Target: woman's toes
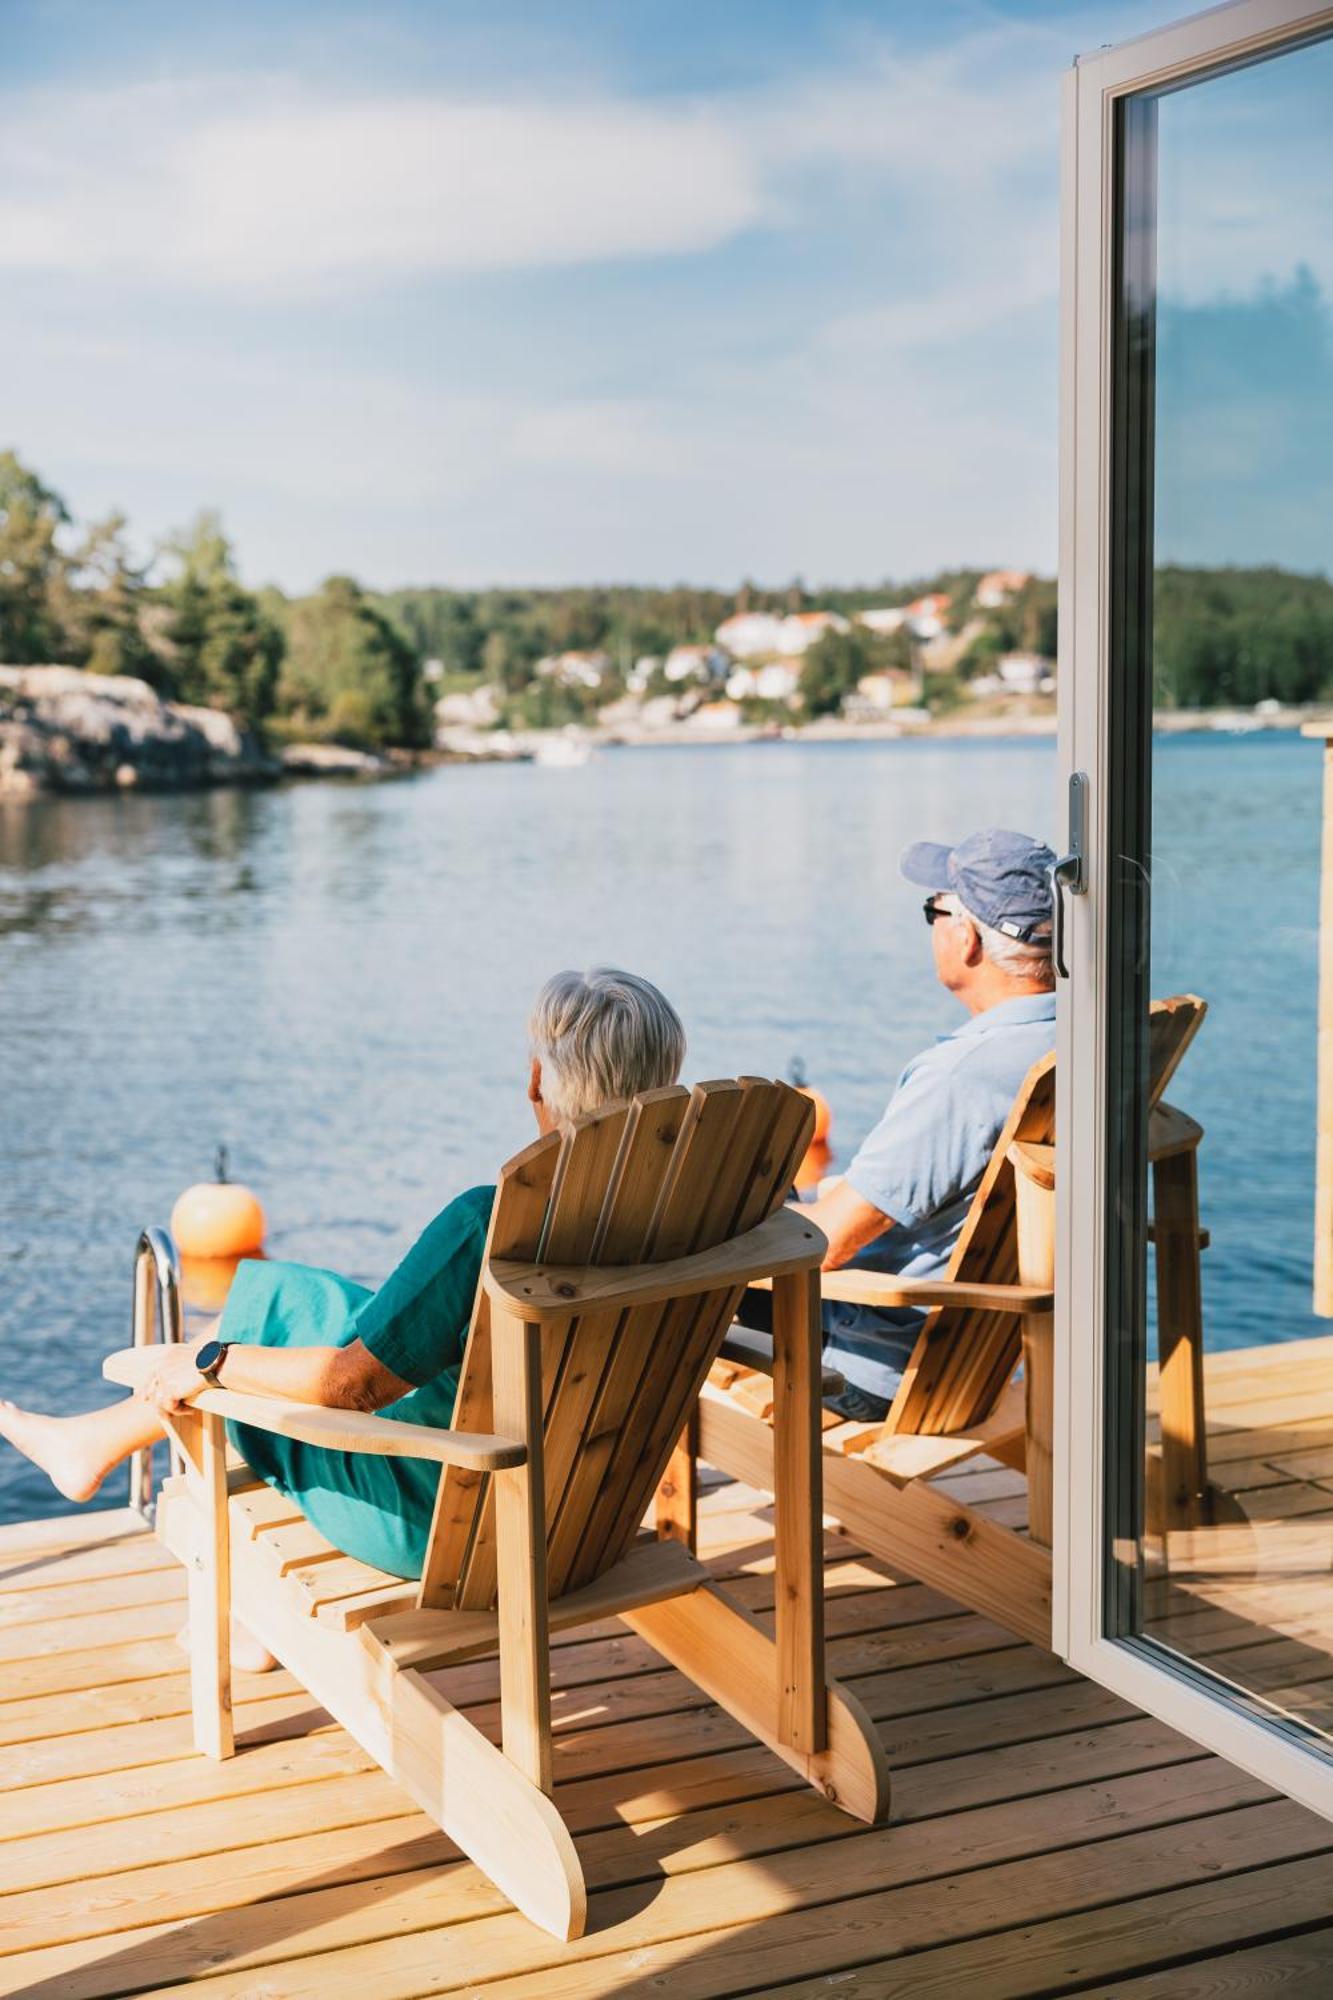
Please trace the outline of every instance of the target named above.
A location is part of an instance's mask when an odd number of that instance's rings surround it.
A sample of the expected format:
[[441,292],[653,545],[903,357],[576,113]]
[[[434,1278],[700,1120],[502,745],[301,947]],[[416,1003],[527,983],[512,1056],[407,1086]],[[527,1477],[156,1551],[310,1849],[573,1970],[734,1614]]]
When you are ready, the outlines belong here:
[[[241,1626],[233,1623],[230,1649],[231,1665],[234,1670],[252,1673],[264,1673],[272,1670],[280,1664],[274,1655]],[[189,1622],[176,1633],[176,1644],[186,1653],[190,1653],[191,1639]]]

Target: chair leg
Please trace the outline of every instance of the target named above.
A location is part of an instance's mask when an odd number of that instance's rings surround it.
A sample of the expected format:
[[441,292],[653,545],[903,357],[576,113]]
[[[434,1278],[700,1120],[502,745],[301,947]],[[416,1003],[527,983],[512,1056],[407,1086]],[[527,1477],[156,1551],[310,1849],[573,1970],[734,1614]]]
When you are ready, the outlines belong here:
[[230,1644],[231,1604],[230,1524],[224,1419],[208,1413],[188,1412],[171,1419],[169,1427],[186,1457],[189,1484],[199,1510],[201,1531],[188,1570],[189,1635],[194,1743],[199,1752],[220,1760],[234,1755]]
[[819,1273],[813,1270],[776,1278],[773,1287],[773,1430],[775,1526],[775,1617],[779,1687],[779,1735],[791,1748],[810,1754],[823,1750],[826,1740],[822,1540],[821,1322]]
[[763,1481],[775,1495],[775,1639],[747,1611],[710,1583],[682,1596],[622,1613],[629,1625],[841,1809],[862,1820],[877,1824],[889,1815],[889,1768],[876,1728],[854,1696],[825,1677],[823,1632],[821,1356],[818,1273],[796,1273],[774,1280],[774,1401],[772,1426],[752,1419],[770,1442],[770,1476]]
[[706,1584],[692,1593],[620,1613],[627,1624],[841,1810],[864,1822],[879,1824],[889,1816],[890,1770],[876,1727],[854,1695],[837,1683],[824,1681],[820,1691],[825,1733],[825,1747],[813,1753],[794,1746],[780,1696],[778,1646],[756,1619],[716,1585]]
[[408,1669],[391,1674],[392,1773],[418,1803],[529,1919],[558,1939],[571,1940],[583,1935],[587,1913],[586,1882],[573,1840],[552,1800],[535,1785],[424,1677]]
[[1193,1528],[1207,1518],[1209,1495],[1204,1398],[1202,1311],[1196,1154],[1192,1150],[1156,1160],[1153,1169],[1157,1263],[1162,1526],[1165,1530]]
[[493,1419],[501,1434],[520,1439],[528,1450],[524,1465],[494,1474],[498,1625],[503,1752],[538,1790],[549,1795],[552,1788],[549,1641],[544,1493],[541,1328],[497,1310],[492,1315]]
[[659,1539],[673,1539],[683,1544],[693,1553],[697,1552],[698,1462],[698,1407],[692,1412],[672,1454],[656,1491],[654,1509],[656,1533]]
[[[1054,1313],[1028,1313],[1022,1318],[1022,1341],[1025,1387],[1025,1432],[1023,1458],[1028,1492],[1028,1528],[1032,1542],[1049,1551],[1053,1528],[1054,1349]],[[1014,1172],[1018,1274],[1022,1283],[1053,1288],[1055,1277],[1055,1188],[1053,1159],[1048,1148],[1015,1144],[1007,1155]]]

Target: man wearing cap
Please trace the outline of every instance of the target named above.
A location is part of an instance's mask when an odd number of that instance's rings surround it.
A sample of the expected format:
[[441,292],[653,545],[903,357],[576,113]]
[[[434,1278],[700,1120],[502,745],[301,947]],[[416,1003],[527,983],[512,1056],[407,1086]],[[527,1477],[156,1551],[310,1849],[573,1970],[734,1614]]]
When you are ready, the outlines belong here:
[[[1051,849],[1026,835],[988,828],[953,846],[922,842],[907,848],[900,865],[906,878],[928,891],[924,905],[938,980],[967,1010],[968,1019],[907,1063],[881,1119],[861,1145],[841,1180],[807,1210],[829,1238],[825,1269],[851,1266],[924,1279],[943,1274],[986,1165],[1026,1073],[1055,1043],[1055,1001],[1051,949]],[[823,1307],[826,1361],[844,1375],[847,1389],[830,1406],[849,1418],[873,1421],[885,1415],[925,1315],[908,1309],[878,1309],[827,1300]]]

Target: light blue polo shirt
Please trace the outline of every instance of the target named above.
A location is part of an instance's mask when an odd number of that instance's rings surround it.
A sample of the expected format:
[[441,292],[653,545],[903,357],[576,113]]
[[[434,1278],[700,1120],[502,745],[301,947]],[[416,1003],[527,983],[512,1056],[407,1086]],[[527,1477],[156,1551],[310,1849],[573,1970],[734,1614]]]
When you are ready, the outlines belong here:
[[[892,1219],[894,1224],[853,1258],[851,1266],[913,1277],[936,1277],[945,1270],[978,1184],[1028,1069],[1054,1047],[1056,1002],[1054,992],[1014,997],[970,1018],[915,1057],[903,1070],[885,1112],[847,1167],[844,1179],[853,1190]],[[853,1383],[879,1397],[891,1398],[925,1315],[915,1311],[866,1308],[830,1301],[824,1305],[825,1357]]]

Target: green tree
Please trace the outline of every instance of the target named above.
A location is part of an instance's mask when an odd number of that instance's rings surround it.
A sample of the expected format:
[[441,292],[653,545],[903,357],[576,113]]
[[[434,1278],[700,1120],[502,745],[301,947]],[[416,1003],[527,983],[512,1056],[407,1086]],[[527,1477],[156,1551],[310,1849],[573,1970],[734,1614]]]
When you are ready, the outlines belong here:
[[371,746],[420,746],[429,741],[430,716],[420,679],[420,658],[401,632],[351,577],[333,576],[314,595],[291,604],[287,619],[287,653],[279,691],[279,707],[294,721],[340,739]]
[[202,511],[188,529],[169,540],[165,551],[176,563],[176,572],[157,594],[167,613],[158,643],[169,670],[173,694],[185,702],[220,708],[251,724],[260,724],[273,712],[284,651],[283,631],[264,612],[256,595],[243,587],[236,575],[231,550],[216,514]]
[[60,659],[63,650],[59,606],[70,562],[60,547],[56,534],[70,519],[63,500],[22,463],[12,450],[0,452],[0,660],[10,664],[38,664]]
[[1202,570],[1165,565],[1154,575],[1154,699],[1163,707],[1201,707],[1234,703],[1249,705],[1268,698],[1295,704],[1327,699],[1333,691],[1333,584],[1325,576],[1296,574],[1275,568]]
[[74,663],[101,674],[137,676],[168,692],[169,675],[166,663],[148,637],[150,599],[143,568],[133,562],[127,545],[125,517],[117,512],[88,528],[60,585],[59,603],[67,657]]
[[487,633],[482,649],[481,657],[483,676],[506,694],[520,693],[532,683],[535,660],[540,655],[529,645],[525,645],[511,625],[495,624]]
[[854,689],[861,677],[880,664],[874,643],[863,629],[854,626],[847,632],[829,631],[806,652],[801,672],[800,688],[807,714],[813,716],[838,712],[844,697]]

